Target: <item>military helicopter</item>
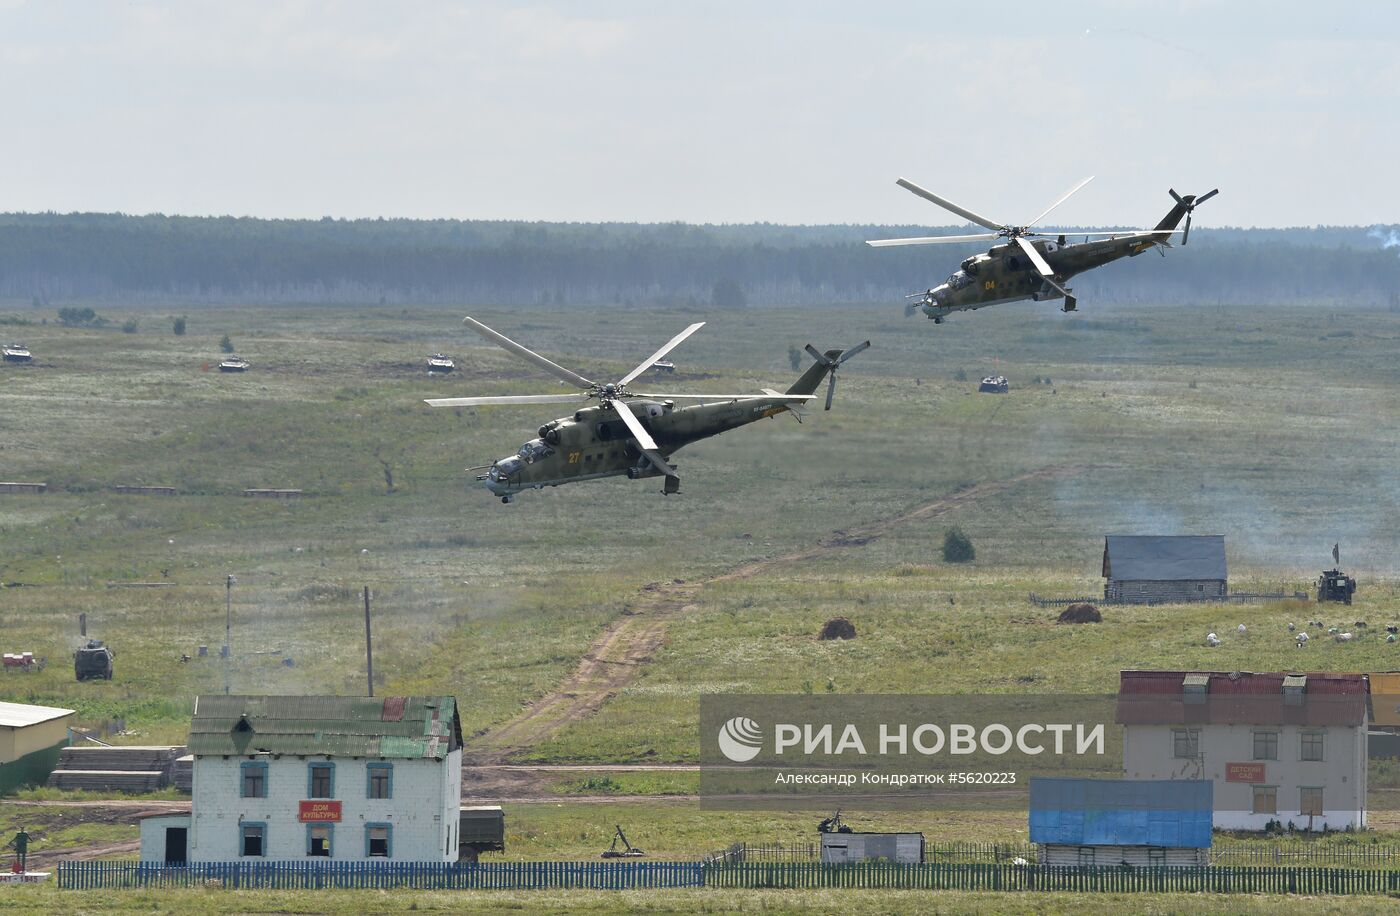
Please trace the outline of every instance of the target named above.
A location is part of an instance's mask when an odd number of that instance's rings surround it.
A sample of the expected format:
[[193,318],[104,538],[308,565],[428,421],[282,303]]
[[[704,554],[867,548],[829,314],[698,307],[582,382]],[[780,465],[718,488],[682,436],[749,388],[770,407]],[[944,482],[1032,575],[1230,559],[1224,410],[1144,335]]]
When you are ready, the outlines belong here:
[[[1171,235],[1182,232],[1181,245],[1187,244],[1193,209],[1219,193],[1217,188],[1197,197],[1168,190],[1176,204],[1153,229],[1084,232],[1035,228],[1035,224],[1093,179],[1089,176],[1023,226],[1005,224],[970,211],[901,177],[896,184],[923,198],[992,231],[965,235],[905,238],[867,241],[871,247],[961,243],[998,239],[1007,239],[984,254],[967,258],[943,284],[910,296],[906,316],[920,309],[937,324],[953,312],[972,310],[1023,299],[1040,301],[1064,298],[1063,312],[1076,311],[1078,301],[1066,283],[1074,275],[1153,248],[1165,255]],[[1083,242],[1067,243],[1068,236],[1085,237]],[[1185,230],[1176,228],[1185,217]]]
[[[627,386],[706,323],[693,323],[615,383],[597,383],[557,364],[468,316],[463,323],[487,339],[583,391],[577,393],[425,399],[431,407],[447,407],[598,402],[538,427],[538,437],[527,442],[514,454],[470,471],[486,470],[475,478],[507,505],[523,490],[623,475],[631,479],[664,476],[663,495],[679,493],[680,479],[669,457],[683,446],[785,411],[802,420],[797,408],[815,397],[822,380],[827,380],[825,409],[831,409],[838,367],[871,344],[868,340],[851,348],[818,351],[808,343],[806,349],[817,361],[784,392],[764,388],[759,394],[666,394],[631,391]],[[699,402],[678,407],[676,401]]]

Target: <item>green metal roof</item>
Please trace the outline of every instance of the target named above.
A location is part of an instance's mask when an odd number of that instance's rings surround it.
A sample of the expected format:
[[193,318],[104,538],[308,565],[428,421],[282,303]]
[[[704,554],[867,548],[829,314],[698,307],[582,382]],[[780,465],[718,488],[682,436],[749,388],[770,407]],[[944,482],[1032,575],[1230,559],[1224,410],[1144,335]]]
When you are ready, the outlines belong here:
[[209,695],[197,697],[187,748],[195,756],[244,756],[258,754],[416,759],[444,759],[448,753],[462,746],[461,729],[454,696],[410,697],[266,696]]

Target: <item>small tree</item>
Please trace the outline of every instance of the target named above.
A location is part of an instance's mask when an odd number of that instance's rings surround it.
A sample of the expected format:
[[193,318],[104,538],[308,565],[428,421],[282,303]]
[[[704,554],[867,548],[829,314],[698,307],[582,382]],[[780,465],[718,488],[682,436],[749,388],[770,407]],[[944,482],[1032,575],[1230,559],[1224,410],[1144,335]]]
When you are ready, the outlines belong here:
[[235,350],[234,346],[229,335],[225,334],[221,339],[219,346],[220,346],[222,352],[232,354]]
[[186,331],[186,324],[187,320],[185,316],[181,316],[173,319],[172,326],[172,330],[175,336],[184,336]]
[[714,307],[733,308],[744,308],[747,304],[747,298],[742,288],[733,278],[725,277],[715,283],[712,290],[711,303]]
[[136,319],[129,319],[123,323],[122,328],[123,333],[134,334],[139,331],[139,321]]
[[951,563],[962,563],[969,562],[975,559],[975,550],[971,541],[961,529],[957,527],[946,530],[943,546],[943,556],[945,561]]
[[790,345],[788,352],[788,356],[791,368],[795,372],[800,370],[802,365],[802,351],[794,345]]

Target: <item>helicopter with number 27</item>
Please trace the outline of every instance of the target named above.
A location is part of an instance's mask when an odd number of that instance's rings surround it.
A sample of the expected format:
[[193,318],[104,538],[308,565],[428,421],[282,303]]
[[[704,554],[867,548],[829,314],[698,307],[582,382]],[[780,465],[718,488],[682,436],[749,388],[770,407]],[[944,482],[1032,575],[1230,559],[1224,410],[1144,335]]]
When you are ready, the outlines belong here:
[[[1039,301],[1063,298],[1063,312],[1074,312],[1078,301],[1066,284],[1075,275],[1125,257],[1132,257],[1154,248],[1164,255],[1172,235],[1181,232],[1181,245],[1188,243],[1192,210],[1220,192],[1216,189],[1199,196],[1169,191],[1176,204],[1154,228],[1090,232],[1034,228],[1038,222],[1093,179],[1086,178],[1025,225],[1011,225],[980,215],[900,177],[897,184],[918,196],[991,231],[973,234],[890,239],[867,241],[873,247],[964,243],[1000,239],[1007,240],[982,254],[967,258],[943,284],[910,296],[906,316],[920,309],[937,324],[951,314],[1024,299]],[[1066,242],[1069,236],[1085,238],[1083,242]],[[1176,228],[1185,218],[1184,230]]]

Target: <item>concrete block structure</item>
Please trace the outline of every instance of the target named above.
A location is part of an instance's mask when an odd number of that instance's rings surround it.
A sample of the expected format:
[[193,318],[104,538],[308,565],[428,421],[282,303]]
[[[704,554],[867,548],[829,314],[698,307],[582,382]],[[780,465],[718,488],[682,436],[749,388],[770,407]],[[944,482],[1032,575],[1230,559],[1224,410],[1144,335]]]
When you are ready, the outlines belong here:
[[191,815],[146,818],[142,824],[142,860],[161,862],[292,860],[455,862],[458,858],[462,734],[454,697],[295,697],[214,695],[197,698],[188,748],[193,760]]
[[1262,830],[1272,822],[1308,830],[1359,828],[1366,826],[1368,684],[1365,674],[1156,671],[1122,671],[1116,717],[1123,726],[1124,776],[1130,779],[1207,780],[1213,784],[1214,827],[1224,829]]

